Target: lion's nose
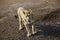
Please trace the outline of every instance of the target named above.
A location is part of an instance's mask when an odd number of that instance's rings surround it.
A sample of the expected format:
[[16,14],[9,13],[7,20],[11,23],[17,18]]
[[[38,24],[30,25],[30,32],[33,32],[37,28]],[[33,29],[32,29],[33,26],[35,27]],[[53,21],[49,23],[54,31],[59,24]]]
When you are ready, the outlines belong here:
[[29,13],[28,15],[30,15]]
[[30,14],[27,14],[26,17],[30,17]]

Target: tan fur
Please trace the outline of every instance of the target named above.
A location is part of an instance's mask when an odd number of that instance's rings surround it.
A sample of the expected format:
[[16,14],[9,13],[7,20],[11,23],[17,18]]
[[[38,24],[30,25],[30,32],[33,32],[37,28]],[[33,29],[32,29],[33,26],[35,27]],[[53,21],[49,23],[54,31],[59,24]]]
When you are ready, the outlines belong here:
[[[29,36],[36,33],[34,24],[30,25],[31,21],[31,20],[30,16],[29,16],[32,11],[30,10],[32,9],[26,10],[25,8],[21,7],[18,9],[18,11],[19,23],[19,30],[20,30],[24,27],[22,25],[23,23],[25,27],[27,32],[27,36]],[[32,29],[29,28],[32,27]],[[29,21],[30,19],[30,23]],[[31,30],[32,30],[32,31],[31,32]]]

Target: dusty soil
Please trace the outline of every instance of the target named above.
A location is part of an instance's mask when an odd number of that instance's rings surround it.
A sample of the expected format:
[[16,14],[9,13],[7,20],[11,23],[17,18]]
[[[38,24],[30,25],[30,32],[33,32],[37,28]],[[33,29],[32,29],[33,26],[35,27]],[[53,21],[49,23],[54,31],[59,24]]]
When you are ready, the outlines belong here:
[[[13,0],[11,1],[10,0],[8,1],[6,0],[4,1],[2,0],[0,1],[0,4],[1,6],[0,6],[0,40],[60,40],[60,9],[59,8],[60,6],[59,5],[60,3],[59,3],[59,0],[57,1],[56,0],[53,0],[53,1],[52,0],[49,2],[49,7],[52,7],[53,8],[54,7],[54,8],[58,8],[58,9],[56,9],[56,11],[51,12],[51,14],[49,14],[50,16],[45,16],[44,18],[45,18],[44,21],[38,21],[38,22],[36,22],[36,26],[38,26],[38,27],[36,27],[36,30],[38,30],[38,33],[36,34],[31,36],[31,37],[28,37],[26,36],[27,33],[26,33],[26,31],[25,31],[26,29],[25,28],[22,31],[19,31],[19,24],[18,24],[18,18],[17,17],[15,17],[17,15],[17,10],[21,6],[27,7],[27,6],[30,7],[30,6],[39,5],[41,4],[42,6],[38,6],[42,8],[45,7],[48,5],[47,2],[44,1],[44,0],[42,0],[42,1],[41,0],[38,1],[38,0],[36,1],[36,0],[32,0],[31,2],[30,0],[23,0],[21,1],[21,0],[17,0],[17,1],[16,0]],[[46,1],[47,1],[47,0]],[[49,0],[48,0],[49,1]],[[41,1],[41,2],[40,1]],[[56,2],[55,2],[56,1]],[[50,3],[51,2],[51,3]],[[53,16],[52,16],[53,15]]]

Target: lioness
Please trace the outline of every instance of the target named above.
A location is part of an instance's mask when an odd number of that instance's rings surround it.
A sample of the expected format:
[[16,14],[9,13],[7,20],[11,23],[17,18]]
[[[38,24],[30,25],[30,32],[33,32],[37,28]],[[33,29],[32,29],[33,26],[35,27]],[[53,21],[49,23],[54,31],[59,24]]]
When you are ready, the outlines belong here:
[[[32,12],[32,10],[30,9],[28,10],[22,7],[20,7],[19,9],[18,7],[18,11],[19,23],[19,30],[23,29],[23,25],[22,27],[23,23],[26,29],[27,33],[27,35],[28,37],[32,35],[33,34],[37,33],[36,29],[35,31],[35,26],[32,22],[34,21],[30,18],[33,18],[31,14]],[[32,27],[32,29],[29,28]],[[31,25],[31,23],[32,23],[32,24]]]

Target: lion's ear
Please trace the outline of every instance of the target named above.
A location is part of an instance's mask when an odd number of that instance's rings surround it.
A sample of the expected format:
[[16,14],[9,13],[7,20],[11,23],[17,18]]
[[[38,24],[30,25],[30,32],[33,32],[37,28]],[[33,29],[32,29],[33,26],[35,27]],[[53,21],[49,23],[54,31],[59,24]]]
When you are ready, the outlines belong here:
[[29,9],[29,12],[32,13],[32,11],[33,10]]

